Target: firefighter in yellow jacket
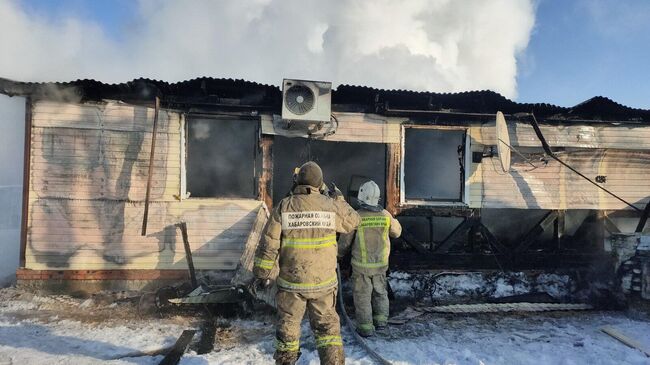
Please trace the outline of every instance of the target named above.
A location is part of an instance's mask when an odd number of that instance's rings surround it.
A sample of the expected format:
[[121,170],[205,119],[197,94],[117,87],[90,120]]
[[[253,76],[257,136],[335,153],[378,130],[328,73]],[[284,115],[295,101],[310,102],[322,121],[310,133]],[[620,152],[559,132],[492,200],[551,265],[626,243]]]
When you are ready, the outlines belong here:
[[278,288],[276,299],[278,318],[276,333],[276,364],[294,364],[299,358],[300,326],[306,310],[308,314],[321,364],[344,364],[345,359],[340,331],[339,318],[335,308],[338,282],[336,274],[337,258],[337,244],[336,233],[350,233],[360,224],[360,215],[344,200],[340,190],[332,197],[321,194],[320,190],[323,185],[322,171],[315,162],[306,162],[300,169],[296,177],[296,184],[291,195],[283,199],[274,210],[255,257],[254,272],[258,285],[267,286],[270,273],[277,260],[279,265]]
[[360,208],[358,212],[361,217],[361,223],[357,230],[356,234],[341,235],[339,242],[339,257],[344,256],[351,246],[352,256],[351,262],[353,272],[352,276],[354,305],[357,324],[357,332],[363,336],[372,336],[377,328],[381,328],[387,325],[389,310],[389,303],[387,291],[386,274],[390,251],[390,239],[399,237],[402,229],[400,223],[388,212],[379,206],[380,190],[375,181],[368,181],[360,187],[358,197]]

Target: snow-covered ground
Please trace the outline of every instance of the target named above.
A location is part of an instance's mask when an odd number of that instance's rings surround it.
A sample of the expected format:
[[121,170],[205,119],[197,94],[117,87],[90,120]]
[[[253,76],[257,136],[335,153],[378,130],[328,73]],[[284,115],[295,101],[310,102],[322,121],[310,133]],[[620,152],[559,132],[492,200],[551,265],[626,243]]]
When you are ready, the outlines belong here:
[[[601,326],[611,325],[630,337],[650,347],[650,323],[640,319],[631,319],[622,312],[563,312],[563,313],[491,315],[423,315],[403,325],[391,327],[369,341],[370,345],[396,364],[645,364],[650,364],[650,359],[638,351],[627,347],[600,331]],[[183,329],[198,328],[202,318],[195,316],[139,317],[132,304],[113,304],[96,300],[75,299],[61,296],[38,296],[19,290],[9,288],[0,290],[0,365],[15,364],[157,364],[163,356],[137,356],[172,345]],[[259,315],[251,319],[223,320],[217,331],[214,351],[203,356],[191,351],[182,358],[180,364],[272,364],[274,330],[272,320],[268,315]],[[372,364],[371,360],[354,341],[350,333],[344,329],[345,346],[348,364]],[[313,339],[305,322],[303,327],[302,356],[298,364],[319,364]]]
[[545,273],[529,274],[521,272],[488,273],[476,272],[459,273],[454,272],[438,275],[435,281],[430,280],[437,275],[429,273],[421,273],[391,272],[389,282],[393,291],[398,298],[414,297],[425,301],[431,299],[438,301],[461,301],[482,298],[495,298],[532,293],[546,293],[552,298],[559,301],[568,300],[575,290],[575,284],[568,275],[562,275],[551,273]]

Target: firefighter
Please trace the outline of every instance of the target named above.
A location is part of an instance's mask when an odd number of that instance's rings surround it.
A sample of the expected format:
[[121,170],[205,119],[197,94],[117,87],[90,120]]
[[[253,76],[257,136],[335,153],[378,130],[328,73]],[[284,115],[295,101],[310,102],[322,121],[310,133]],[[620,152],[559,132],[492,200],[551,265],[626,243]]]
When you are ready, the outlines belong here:
[[390,238],[396,238],[400,236],[402,228],[399,222],[387,211],[379,205],[380,189],[374,181],[369,181],[360,186],[358,197],[360,208],[357,210],[361,217],[361,222],[355,234],[340,235],[339,244],[339,257],[343,257],[351,248],[352,254],[351,262],[352,270],[353,295],[357,325],[357,332],[364,337],[372,336],[375,332],[375,328],[380,329],[387,325],[389,310],[386,276],[390,251]]
[[340,331],[339,318],[335,307],[338,283],[336,274],[337,258],[337,244],[336,233],[351,233],[360,224],[360,216],[344,199],[340,191],[336,189],[332,197],[322,194],[320,190],[323,185],[322,169],[314,162],[307,162],[299,168],[293,194],[281,200],[273,212],[255,257],[254,272],[257,286],[265,287],[270,284],[269,277],[272,269],[277,261],[279,265],[279,275],[276,282],[278,287],[276,298],[278,321],[276,331],[276,351],[274,357],[276,364],[295,364],[300,355],[299,346],[300,326],[306,310],[308,314],[321,364],[344,364],[345,359]]

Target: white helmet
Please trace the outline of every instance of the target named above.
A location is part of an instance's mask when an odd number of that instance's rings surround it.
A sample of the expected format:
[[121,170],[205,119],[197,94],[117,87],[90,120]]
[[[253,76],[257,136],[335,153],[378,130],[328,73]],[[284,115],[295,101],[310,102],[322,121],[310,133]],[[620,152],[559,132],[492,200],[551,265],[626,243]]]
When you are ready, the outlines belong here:
[[380,194],[380,190],[378,186],[374,181],[370,180],[370,181],[366,182],[360,186],[358,193],[358,200],[362,203],[372,207],[378,206],[379,202]]

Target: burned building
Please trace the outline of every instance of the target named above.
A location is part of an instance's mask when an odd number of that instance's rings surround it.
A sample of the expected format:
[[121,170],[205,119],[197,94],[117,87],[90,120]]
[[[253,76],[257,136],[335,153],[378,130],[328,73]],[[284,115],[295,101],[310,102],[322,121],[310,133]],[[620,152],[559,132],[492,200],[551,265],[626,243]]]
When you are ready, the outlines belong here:
[[[391,266],[408,269],[575,269],[611,261],[605,238],[611,234],[644,230],[638,219],[649,209],[650,185],[646,175],[650,164],[650,111],[629,108],[599,96],[570,108],[544,104],[519,104],[490,91],[442,94],[341,85],[331,92],[331,119],[304,130],[280,118],[284,101],[281,88],[239,80],[202,78],[175,83],[144,79],[118,84],[107,84],[87,79],[64,83],[26,83],[0,79],[1,94],[26,97],[24,183],[19,282],[93,285],[97,288],[122,287],[141,288],[154,282],[187,278],[187,263],[178,222],[186,222],[195,267],[227,280],[242,263],[242,253],[258,241],[269,210],[290,191],[293,168],[310,159],[322,165],[327,183],[333,182],[353,200],[359,185],[371,178],[379,184],[386,209],[397,216],[404,227],[404,236],[394,243]],[[505,115],[511,164],[503,170],[495,119],[498,110]]]

